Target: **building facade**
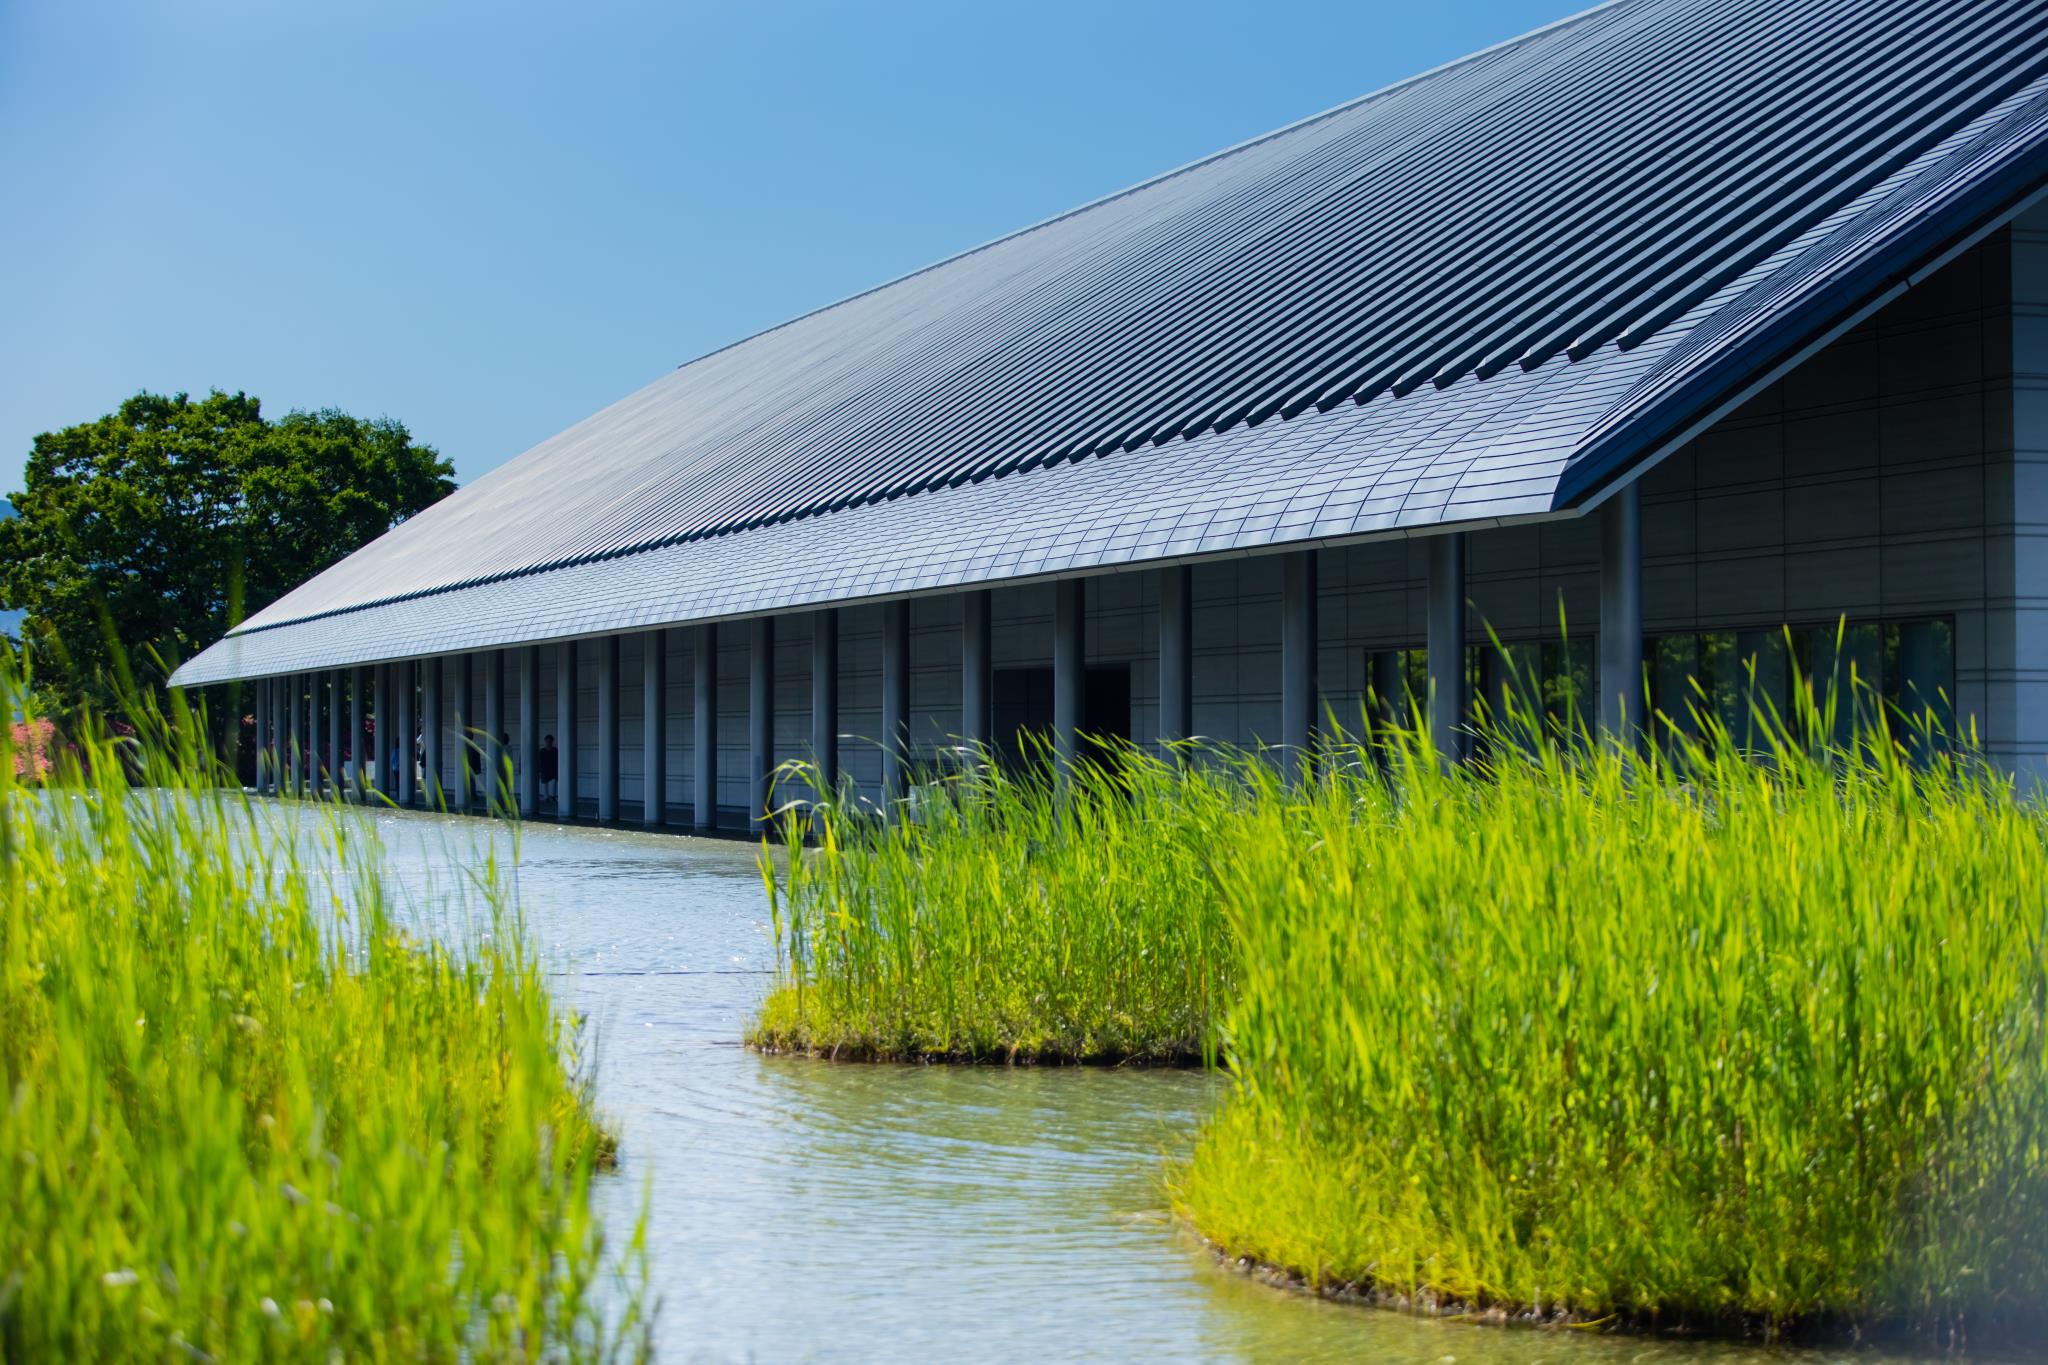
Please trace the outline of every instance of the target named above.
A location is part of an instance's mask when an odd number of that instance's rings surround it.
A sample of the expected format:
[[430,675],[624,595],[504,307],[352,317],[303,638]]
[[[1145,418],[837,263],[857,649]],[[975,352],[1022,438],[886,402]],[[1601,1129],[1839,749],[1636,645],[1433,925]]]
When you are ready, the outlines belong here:
[[[253,681],[264,746],[302,759],[266,769],[266,784],[371,758],[379,787],[403,802],[483,808],[482,770],[509,759],[512,802],[528,814],[704,830],[758,826],[779,764],[802,757],[883,809],[966,743],[1009,749],[1036,733],[1070,757],[1092,732],[1155,747],[1181,736],[1273,748],[1284,762],[1388,696],[1420,703],[1440,747],[1459,749],[1474,703],[1537,684],[1614,730],[1686,726],[1694,703],[1738,720],[1753,689],[1783,707],[1795,676],[1855,678],[2032,780],[2048,772],[2048,241],[2048,54],[2025,45],[1996,82],[1947,81],[1943,119],[1893,87],[1803,91],[1844,102],[1844,126],[1889,128],[1882,154],[1740,248],[1717,253],[1698,233],[1722,203],[1774,184],[1780,199],[1824,178],[1805,130],[1785,124],[1652,225],[1578,243],[1562,269],[1589,278],[1582,301],[1530,274],[1387,342],[1386,384],[1315,390],[1376,339],[1313,309],[1286,335],[1221,308],[1161,334],[1110,383],[1018,407],[978,437],[1009,463],[952,456],[924,470],[890,461],[977,376],[1048,336],[1073,348],[1150,315],[1040,297],[1109,247],[1186,264],[1172,297],[1223,248],[1285,263],[1319,251],[1298,213],[1223,232],[1217,218],[1283,199],[1313,170],[1346,185],[1383,160],[1314,120],[1115,198],[710,357],[531,452],[301,589],[180,671],[177,682]],[[1583,82],[1621,82],[1621,56],[1681,85],[1668,44],[1686,34],[1704,62],[1805,61],[1774,6],[1623,0],[1324,116],[1415,155],[1413,122],[1476,103],[1491,115]],[[1982,3],[1933,18],[1885,5],[1863,17],[1902,52],[1982,42],[2029,7]],[[566,499],[563,539],[525,562],[487,563],[494,533],[582,466],[605,494]],[[1368,224],[1349,229],[1369,271],[1327,266],[1241,285],[1277,308],[1400,272]],[[1622,263],[1642,257],[1650,307],[1616,332],[1595,327]],[[1401,253],[1475,249],[1441,207],[1425,203]],[[1664,187],[1700,158],[1675,145],[1664,156],[1617,148],[1615,164]],[[1579,343],[1486,360],[1490,338],[1533,338],[1547,328]],[[1516,232],[1553,244],[1585,211],[1562,202]],[[985,308],[894,296],[928,287],[950,300],[972,285]],[[837,366],[826,405],[793,379]],[[1229,387],[1291,347],[1299,366]],[[1877,39],[1837,33],[1843,63]],[[1199,353],[1202,384],[1168,373]],[[1117,438],[1076,446],[1083,426]]]

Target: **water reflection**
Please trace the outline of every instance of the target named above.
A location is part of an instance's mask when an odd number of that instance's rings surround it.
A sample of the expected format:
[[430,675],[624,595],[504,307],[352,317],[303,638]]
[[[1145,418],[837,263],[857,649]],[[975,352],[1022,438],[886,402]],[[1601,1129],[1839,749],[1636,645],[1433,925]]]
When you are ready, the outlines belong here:
[[[624,1133],[623,1170],[600,1193],[615,1227],[628,1228],[647,1191],[661,1352],[669,1359],[1077,1358],[1465,1362],[1801,1362],[1842,1356],[1475,1327],[1314,1301],[1222,1270],[1165,1214],[1159,1173],[1221,1091],[1214,1078],[1188,1073],[877,1067],[758,1057],[737,1044],[773,959],[752,849],[673,837],[535,827],[524,833],[518,874],[531,925],[569,1003],[592,1016],[599,1035],[599,1098]],[[477,823],[391,815],[377,819],[399,876],[416,895],[445,882],[450,851],[505,836]]]

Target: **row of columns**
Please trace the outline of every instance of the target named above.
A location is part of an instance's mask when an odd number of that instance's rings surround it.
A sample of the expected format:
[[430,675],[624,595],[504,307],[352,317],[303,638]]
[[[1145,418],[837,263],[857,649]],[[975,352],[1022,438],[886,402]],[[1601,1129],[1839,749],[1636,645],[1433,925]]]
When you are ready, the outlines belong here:
[[[509,795],[523,815],[538,813],[539,645],[423,661],[417,690],[431,724],[415,726],[413,662],[348,669],[349,731],[361,783],[395,795],[400,804],[468,808],[478,795],[494,808]],[[1632,734],[1642,719],[1641,531],[1638,492],[1629,484],[1601,506],[1599,724],[1609,734]],[[1429,689],[1424,718],[1438,752],[1453,760],[1464,755],[1471,708],[1464,665],[1467,618],[1465,534],[1431,536],[1427,548],[1426,637]],[[313,771],[342,772],[342,671],[316,677],[265,679],[256,684],[260,789],[302,790],[324,695],[326,761]],[[1281,761],[1293,777],[1306,775],[1316,732],[1318,631],[1315,551],[1284,555],[1281,603]],[[1053,756],[1062,773],[1078,761],[1086,716],[1086,581],[1076,577],[1053,585]],[[1193,609],[1190,568],[1174,564],[1158,573],[1159,737],[1169,743],[1193,735]],[[910,630],[908,601],[882,605],[882,787],[886,804],[903,799],[910,786]],[[748,620],[748,824],[757,831],[766,823],[774,772],[775,618]],[[814,612],[811,651],[810,750],[818,787],[828,793],[839,786],[838,610]],[[979,588],[962,594],[962,740],[972,747],[994,743],[991,591]],[[694,829],[717,828],[717,624],[694,625]],[[666,825],[666,631],[654,631],[642,655],[642,812],[648,827]],[[600,638],[596,650],[597,819],[614,824],[619,813],[619,637]],[[467,707],[478,658],[485,667],[479,792],[465,760],[452,794],[440,789],[442,670],[453,666],[456,733],[468,736]],[[556,643],[557,814],[573,815],[577,808],[578,687],[576,645]],[[506,655],[518,676],[519,720],[514,792],[502,791]],[[422,733],[426,792],[415,791],[412,735]],[[375,752],[363,743],[367,692]],[[1394,696],[1393,679],[1374,678],[1375,688]],[[274,771],[273,753],[300,758]]]

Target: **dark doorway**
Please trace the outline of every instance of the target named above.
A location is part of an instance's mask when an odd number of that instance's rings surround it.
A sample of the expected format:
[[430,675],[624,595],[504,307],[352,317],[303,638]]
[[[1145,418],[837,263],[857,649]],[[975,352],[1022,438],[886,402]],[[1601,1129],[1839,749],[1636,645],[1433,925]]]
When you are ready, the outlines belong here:
[[1131,737],[1131,675],[1129,664],[1110,664],[1088,667],[1086,677],[1082,732],[1099,739],[1129,741]]
[[[1049,742],[1053,721],[1053,670],[1049,667],[996,668],[993,677],[993,734],[1001,760],[1012,767],[1037,757],[1037,749],[1026,737],[1036,735],[1041,742]],[[1128,663],[1092,665],[1086,671],[1082,729],[1083,735],[1127,741],[1131,738],[1131,671]]]

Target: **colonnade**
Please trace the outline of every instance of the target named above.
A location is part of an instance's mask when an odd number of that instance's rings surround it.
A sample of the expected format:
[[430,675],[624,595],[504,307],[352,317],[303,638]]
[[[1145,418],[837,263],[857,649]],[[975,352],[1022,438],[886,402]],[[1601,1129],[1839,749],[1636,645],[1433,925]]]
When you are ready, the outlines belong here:
[[[579,791],[578,658],[574,640],[257,680],[258,789],[267,792],[382,792],[403,806],[516,809],[523,815],[574,816],[581,798],[592,798],[599,823],[619,821],[621,687],[619,636],[596,642],[595,792]],[[718,828],[718,650],[722,628],[744,629],[748,656],[746,803],[749,829],[763,829],[778,757],[774,747],[775,617],[762,615],[728,628],[714,622],[674,628],[692,632],[694,684],[691,829],[707,833]],[[1615,492],[1601,507],[1599,724],[1609,734],[1631,734],[1643,721],[1640,503],[1632,483]],[[1464,663],[1467,628],[1466,534],[1451,531],[1428,538],[1426,607],[1427,725],[1438,752],[1454,762],[1466,752],[1471,704]],[[1316,551],[1282,551],[1279,759],[1295,777],[1307,772],[1319,709]],[[1067,772],[1080,757],[1086,699],[1088,579],[1070,577],[1054,584],[1052,647],[1052,747],[1057,768]],[[1193,598],[1189,566],[1157,568],[1159,740],[1189,738],[1193,730]],[[882,605],[881,695],[882,793],[886,809],[905,795],[910,779],[910,614],[907,600]],[[811,613],[809,752],[821,788],[835,789],[839,779],[839,610],[828,606]],[[961,740],[970,747],[995,744],[991,592],[984,587],[961,594]],[[661,630],[641,653],[641,808],[647,828],[666,826],[667,654]],[[541,651],[554,651],[557,792],[545,811],[539,789]],[[455,695],[454,731],[481,762],[456,764],[456,786],[442,790],[443,679]],[[507,755],[504,686],[508,667],[517,677],[518,733]],[[467,719],[478,660],[484,668],[481,726]],[[423,784],[415,782],[412,736],[421,735]],[[1383,695],[1394,695],[1391,679],[1373,679]],[[416,725],[415,695],[429,721]]]

